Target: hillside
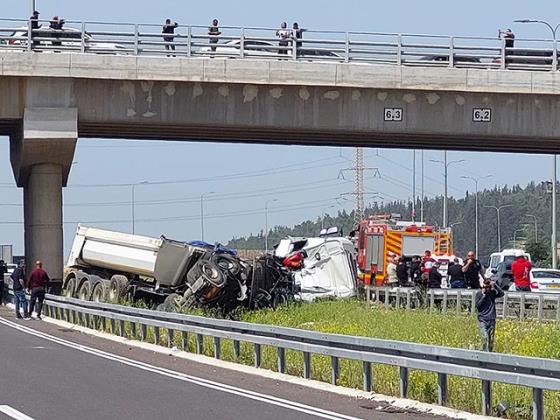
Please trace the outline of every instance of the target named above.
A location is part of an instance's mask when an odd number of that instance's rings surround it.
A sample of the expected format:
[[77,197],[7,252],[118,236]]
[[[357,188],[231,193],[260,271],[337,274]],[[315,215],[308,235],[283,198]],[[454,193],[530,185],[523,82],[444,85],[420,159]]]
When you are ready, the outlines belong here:
[[[530,214],[537,216],[538,236],[541,247],[546,250],[550,248],[551,224],[551,195],[547,190],[546,183],[537,184],[531,183],[524,188],[519,186],[495,188],[479,192],[480,257],[484,262],[491,253],[497,250],[497,223],[496,210],[483,207],[487,205],[495,206],[512,205],[501,212],[501,226],[502,248],[514,246],[513,240],[515,230],[519,245],[526,245],[533,248],[535,240],[534,219],[525,215]],[[467,191],[462,199],[449,199],[449,224],[462,223],[454,225],[454,238],[455,250],[458,255],[464,255],[469,249],[474,249],[475,239],[475,196]],[[308,220],[292,227],[278,226],[272,228],[269,234],[269,246],[276,243],[284,236],[316,236],[321,228],[321,221],[318,217],[316,220]],[[411,203],[401,202],[387,202],[382,205],[377,204],[367,209],[366,214],[400,213],[406,221],[411,219]],[[424,205],[427,224],[437,225],[442,223],[442,196],[426,200]],[[258,234],[231,240],[227,246],[239,249],[264,249],[264,232]],[[352,226],[353,214],[340,210],[336,215],[327,215],[323,221],[325,226],[336,226],[343,229],[344,234],[350,233]],[[419,201],[416,209],[420,208]]]

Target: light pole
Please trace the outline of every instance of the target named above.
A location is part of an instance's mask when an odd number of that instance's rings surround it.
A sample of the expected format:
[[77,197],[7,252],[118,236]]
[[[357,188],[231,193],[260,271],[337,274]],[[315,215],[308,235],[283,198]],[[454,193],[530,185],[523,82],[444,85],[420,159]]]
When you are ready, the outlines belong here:
[[447,155],[447,151],[444,151],[444,161],[438,160],[430,160],[431,162],[438,163],[442,163],[444,166],[444,189],[443,212],[443,228],[448,228],[448,170],[451,165],[461,163],[465,161],[464,159],[448,162]]
[[201,229],[201,241],[204,242],[204,197],[208,195],[215,194],[215,192],[207,192],[200,195],[200,209]]
[[265,252],[268,253],[268,207],[269,203],[276,202],[279,200],[277,199],[273,199],[271,200],[267,200],[265,203],[264,212],[265,210]]
[[147,181],[142,181],[142,182],[131,184],[131,198],[132,198],[131,202],[131,206],[132,226],[132,233],[134,236],[135,232],[135,187],[139,185],[145,185],[150,183]]
[[423,222],[425,221],[424,206],[425,191],[424,190],[424,150],[422,150],[421,153],[421,207],[420,211],[421,211],[420,221]]
[[488,175],[484,176],[478,177],[463,176],[460,178],[473,181],[475,185],[475,254],[478,259],[479,253],[479,219],[478,188],[478,184],[480,180],[486,179],[491,177],[493,175]]
[[412,193],[413,197],[412,206],[412,221],[415,222],[416,218],[416,150],[413,150],[413,157],[412,168],[413,174]]
[[337,207],[334,204],[323,209],[321,213],[321,229],[324,229],[324,225],[325,211],[329,209]]
[[514,231],[514,236],[513,241],[514,239],[514,245],[513,243],[514,248],[517,248],[517,232],[523,232],[526,230],[523,228],[519,228]]
[[36,0],[31,0],[30,5],[31,3],[31,12],[30,17],[36,9]]
[[538,223],[537,218],[536,216],[531,214],[527,214],[526,217],[529,217],[533,219],[534,223],[535,238],[535,242],[538,243]]
[[495,209],[497,212],[497,234],[498,248],[498,252],[502,251],[501,246],[501,220],[500,216],[501,210],[505,209],[503,208],[513,207],[513,205],[504,205],[499,207],[495,206],[484,206],[484,208],[488,208]]

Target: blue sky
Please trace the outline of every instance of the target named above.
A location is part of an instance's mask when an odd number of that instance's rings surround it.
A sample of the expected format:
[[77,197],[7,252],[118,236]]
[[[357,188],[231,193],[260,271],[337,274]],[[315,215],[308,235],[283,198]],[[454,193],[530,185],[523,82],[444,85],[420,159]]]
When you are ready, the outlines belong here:
[[[264,227],[263,203],[272,199],[278,200],[270,204],[270,225],[278,224],[289,225],[343,208],[352,209],[349,202],[334,203],[334,197],[352,190],[352,182],[338,179],[339,171],[352,165],[353,149],[248,145],[91,140],[80,140],[68,188],[65,192],[65,250],[70,246],[76,222],[99,222],[95,225],[125,231],[131,231],[131,188],[109,185],[150,182],[136,187],[136,233],[187,240],[200,238],[200,194],[212,192],[205,200],[206,240],[225,242],[232,237],[257,232]],[[445,1],[420,1],[381,2],[348,0],[344,2],[306,1],[221,1],[205,2],[124,0],[114,1],[36,0],[44,18],[57,15],[73,20],[158,23],[169,17],[181,23],[204,25],[217,16],[223,25],[276,26],[282,21],[297,21],[305,28],[316,29],[496,36],[498,28],[512,27],[518,37],[545,37],[548,33],[540,26],[514,24],[513,20],[519,18],[548,18],[560,15],[560,5],[549,1],[510,1],[506,3],[472,0],[467,2]],[[551,178],[551,162],[549,156],[452,152],[449,159],[466,159],[464,163],[452,167],[450,174],[450,195],[461,196],[472,186],[460,177],[466,175],[494,175],[481,186],[524,184],[532,180],[540,181]],[[380,168],[381,179],[367,179],[367,189],[380,192],[386,200],[409,198],[412,194],[411,151],[368,149],[366,153],[366,165]],[[22,191],[15,187],[9,163],[8,139],[0,139],[0,243],[13,243],[18,254],[23,251]],[[442,166],[432,163],[429,159],[441,159],[442,151],[426,152],[426,191],[428,196],[443,194]],[[4,18],[28,18],[31,3],[23,0],[2,0]]]

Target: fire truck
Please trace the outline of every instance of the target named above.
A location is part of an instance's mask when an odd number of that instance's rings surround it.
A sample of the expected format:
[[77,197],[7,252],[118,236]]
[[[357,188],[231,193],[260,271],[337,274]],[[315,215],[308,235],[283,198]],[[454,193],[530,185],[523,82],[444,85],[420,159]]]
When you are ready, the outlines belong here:
[[373,216],[359,223],[357,235],[358,241],[357,246],[358,250],[357,261],[360,272],[360,278],[366,285],[382,285],[387,277],[386,269],[390,259],[394,255],[401,256],[408,260],[415,256],[423,256],[426,250],[432,251],[433,257],[453,255],[451,229],[429,226],[424,223],[401,221],[398,214]]

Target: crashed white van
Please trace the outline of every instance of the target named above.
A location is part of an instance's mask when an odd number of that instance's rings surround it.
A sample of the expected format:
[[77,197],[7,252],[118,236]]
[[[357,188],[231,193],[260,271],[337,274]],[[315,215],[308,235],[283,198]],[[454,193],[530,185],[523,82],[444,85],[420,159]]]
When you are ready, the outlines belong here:
[[275,251],[275,255],[282,258],[298,251],[304,251],[303,268],[294,274],[296,284],[301,287],[301,300],[310,301],[321,298],[348,298],[356,295],[358,283],[355,246],[350,240],[340,237],[295,238],[289,237],[280,241]]

